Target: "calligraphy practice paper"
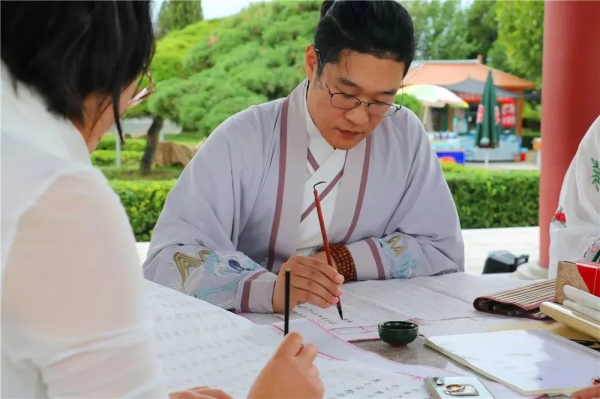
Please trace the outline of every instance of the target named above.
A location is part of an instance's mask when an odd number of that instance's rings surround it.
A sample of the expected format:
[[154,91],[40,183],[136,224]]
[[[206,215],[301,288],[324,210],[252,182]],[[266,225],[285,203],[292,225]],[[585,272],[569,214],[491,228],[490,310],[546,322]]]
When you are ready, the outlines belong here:
[[[340,319],[339,315],[335,306],[325,309],[309,304],[300,305],[295,308],[293,313],[304,318],[314,319],[329,329],[346,327],[377,326],[380,322],[390,320],[408,320],[410,316],[385,304],[381,304],[358,296],[351,292],[346,291],[342,297],[344,313],[344,320]],[[351,285],[344,286],[345,289]]]
[[[167,388],[170,392],[200,386],[209,386],[221,388],[234,398],[244,398],[261,369],[271,357],[283,338],[281,332],[272,326],[261,326],[241,317],[204,302],[147,281],[147,310],[155,322],[154,330],[157,340],[159,356],[165,376]],[[339,359],[322,353],[316,360],[325,389],[325,398],[403,398],[428,397],[421,377],[389,371],[352,359]],[[316,330],[323,334],[328,334],[323,330]]]
[[339,328],[333,329],[330,331],[337,336],[349,342],[380,340],[378,330],[378,326],[369,326],[365,327],[355,327]]
[[[473,332],[482,332],[511,323],[512,319],[501,316],[491,317],[475,310],[473,306],[474,299],[480,296],[526,285],[532,282],[506,277],[475,276],[462,273],[452,273],[447,275],[428,277],[419,277],[407,280],[366,281],[345,284],[343,298],[345,320],[341,320],[334,306],[324,309],[310,304],[298,305],[291,314],[291,320],[299,317],[312,319],[331,330],[347,341],[358,341],[379,339],[377,325],[384,321],[395,321],[409,320],[421,325],[420,333],[427,336],[434,335],[443,335]],[[242,314],[257,324],[270,324],[284,317],[281,315],[264,315]]]
[[[446,376],[476,376],[448,362],[443,370],[438,368],[415,364],[405,364],[392,361],[372,352],[364,350],[341,339],[337,335],[321,326],[317,325],[315,321],[301,320],[290,321],[290,331],[295,331],[302,334],[305,342],[314,344],[319,348],[319,352],[327,358],[341,360],[354,360],[370,366],[412,378],[418,380],[422,380],[427,377]],[[504,386],[494,382],[481,380],[483,384],[498,398],[520,398],[524,396]],[[273,326],[281,334],[283,330],[283,322]],[[415,394],[414,397],[422,397]]]
[[500,276],[492,274],[482,275],[473,275],[465,273],[452,273],[444,275],[429,277],[417,277],[414,282],[430,290],[443,294],[472,305],[473,301],[478,297],[518,288],[536,283],[538,281],[523,280],[507,276]]
[[370,306],[366,304],[375,303],[379,306],[400,311],[408,315],[408,319],[415,318],[426,320],[439,320],[453,318],[476,316],[478,313],[472,305],[456,299],[444,293],[438,293],[418,284],[413,280],[367,281],[353,284],[349,284],[345,287],[345,295],[351,294],[360,298],[361,302],[366,301],[365,308]]
[[342,362],[334,360],[318,361],[321,378],[325,387],[325,398],[329,399],[344,398],[395,398],[402,399],[425,398],[429,396],[421,379],[400,375],[370,367],[366,364],[353,361]]
[[[345,296],[352,295],[361,302],[368,302],[367,307],[375,304],[379,307],[409,315],[408,319],[435,320],[442,320],[454,318],[482,316],[481,312],[476,311],[473,306],[474,299],[482,295],[522,286],[531,283],[516,279],[502,278],[491,278],[487,276],[475,276],[464,273],[454,273],[439,276],[421,277],[405,280],[366,281],[344,285]],[[356,324],[365,326],[371,324],[358,322]]]

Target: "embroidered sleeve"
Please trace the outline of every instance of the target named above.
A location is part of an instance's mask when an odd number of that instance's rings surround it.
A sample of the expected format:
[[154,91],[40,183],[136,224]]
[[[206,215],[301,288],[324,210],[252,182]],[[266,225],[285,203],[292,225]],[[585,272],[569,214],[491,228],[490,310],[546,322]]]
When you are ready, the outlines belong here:
[[417,262],[410,254],[406,253],[406,248],[402,244],[402,236],[398,235],[394,235],[389,238],[377,240],[381,247],[385,257],[391,265],[390,272],[390,278],[409,279],[412,275],[417,266]]
[[588,261],[596,262],[600,262],[600,238],[598,238],[588,249],[585,253],[584,255],[584,259]]
[[201,246],[187,245],[164,250],[157,257],[156,261],[167,266],[157,270],[152,279],[157,282],[191,296],[223,308],[243,312],[272,313],[272,293],[277,276],[269,272],[262,266],[241,252],[233,251],[212,251]]
[[208,300],[212,295],[211,302],[222,308],[232,308],[235,300],[235,291],[228,294],[228,291],[236,290],[240,281],[251,272],[261,269],[259,265],[246,256],[236,253],[227,254],[217,251],[201,250],[196,255],[176,252],[173,257],[173,261],[179,272],[181,277],[182,291],[202,300]]
[[559,225],[566,228],[567,226],[566,216],[562,206],[559,206],[559,207],[556,212],[552,219],[551,223]]
[[598,160],[593,157],[591,158],[592,168],[591,181],[596,191],[596,192],[600,193],[600,165]]
[[[436,249],[423,245],[414,237],[400,233],[396,233],[380,238],[371,238],[355,242],[347,245],[356,265],[356,280],[392,279],[394,278],[403,279],[413,278],[419,276],[428,276],[453,272],[461,270],[452,260]],[[432,260],[435,262],[433,267]]]

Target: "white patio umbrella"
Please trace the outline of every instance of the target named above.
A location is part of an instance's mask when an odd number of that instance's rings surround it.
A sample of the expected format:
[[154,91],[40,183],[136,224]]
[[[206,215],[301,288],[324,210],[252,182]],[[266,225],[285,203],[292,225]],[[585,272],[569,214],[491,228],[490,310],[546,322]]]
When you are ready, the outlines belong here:
[[441,108],[447,105],[464,108],[468,107],[467,103],[451,91],[443,87],[429,84],[418,84],[416,85],[411,85],[401,88],[398,92],[398,94],[406,93],[411,95],[427,106],[437,108]]
[[467,108],[468,104],[454,93],[443,87],[430,84],[417,84],[403,87],[399,90],[397,94],[400,95],[404,93],[409,94],[417,99],[425,106],[423,110],[422,121],[427,131],[431,131],[433,128],[432,115],[431,108],[442,108],[447,105],[454,107]]

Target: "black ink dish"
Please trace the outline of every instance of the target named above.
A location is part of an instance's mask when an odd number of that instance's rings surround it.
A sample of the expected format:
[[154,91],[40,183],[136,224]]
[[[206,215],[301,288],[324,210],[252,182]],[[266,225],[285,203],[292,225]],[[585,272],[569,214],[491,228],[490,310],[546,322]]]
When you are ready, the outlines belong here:
[[385,342],[392,346],[402,346],[410,343],[414,341],[418,335],[418,325],[412,322],[398,321],[387,321],[389,322],[380,323],[378,326],[379,337]]

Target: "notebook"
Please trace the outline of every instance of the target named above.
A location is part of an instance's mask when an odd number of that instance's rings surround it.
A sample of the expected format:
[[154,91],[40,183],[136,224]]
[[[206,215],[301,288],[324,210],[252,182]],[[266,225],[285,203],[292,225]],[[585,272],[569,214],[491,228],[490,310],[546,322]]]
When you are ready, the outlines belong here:
[[474,300],[473,305],[477,311],[507,316],[521,317],[540,320],[547,319],[549,317],[540,310],[540,305],[544,302],[554,302],[556,280],[547,280],[515,289],[503,291],[493,294],[479,297]]
[[593,378],[599,375],[600,353],[567,339],[542,330],[513,330],[489,333],[442,336],[427,338],[425,344],[456,361],[493,380],[504,384],[526,395],[557,394],[567,394],[589,386]]

